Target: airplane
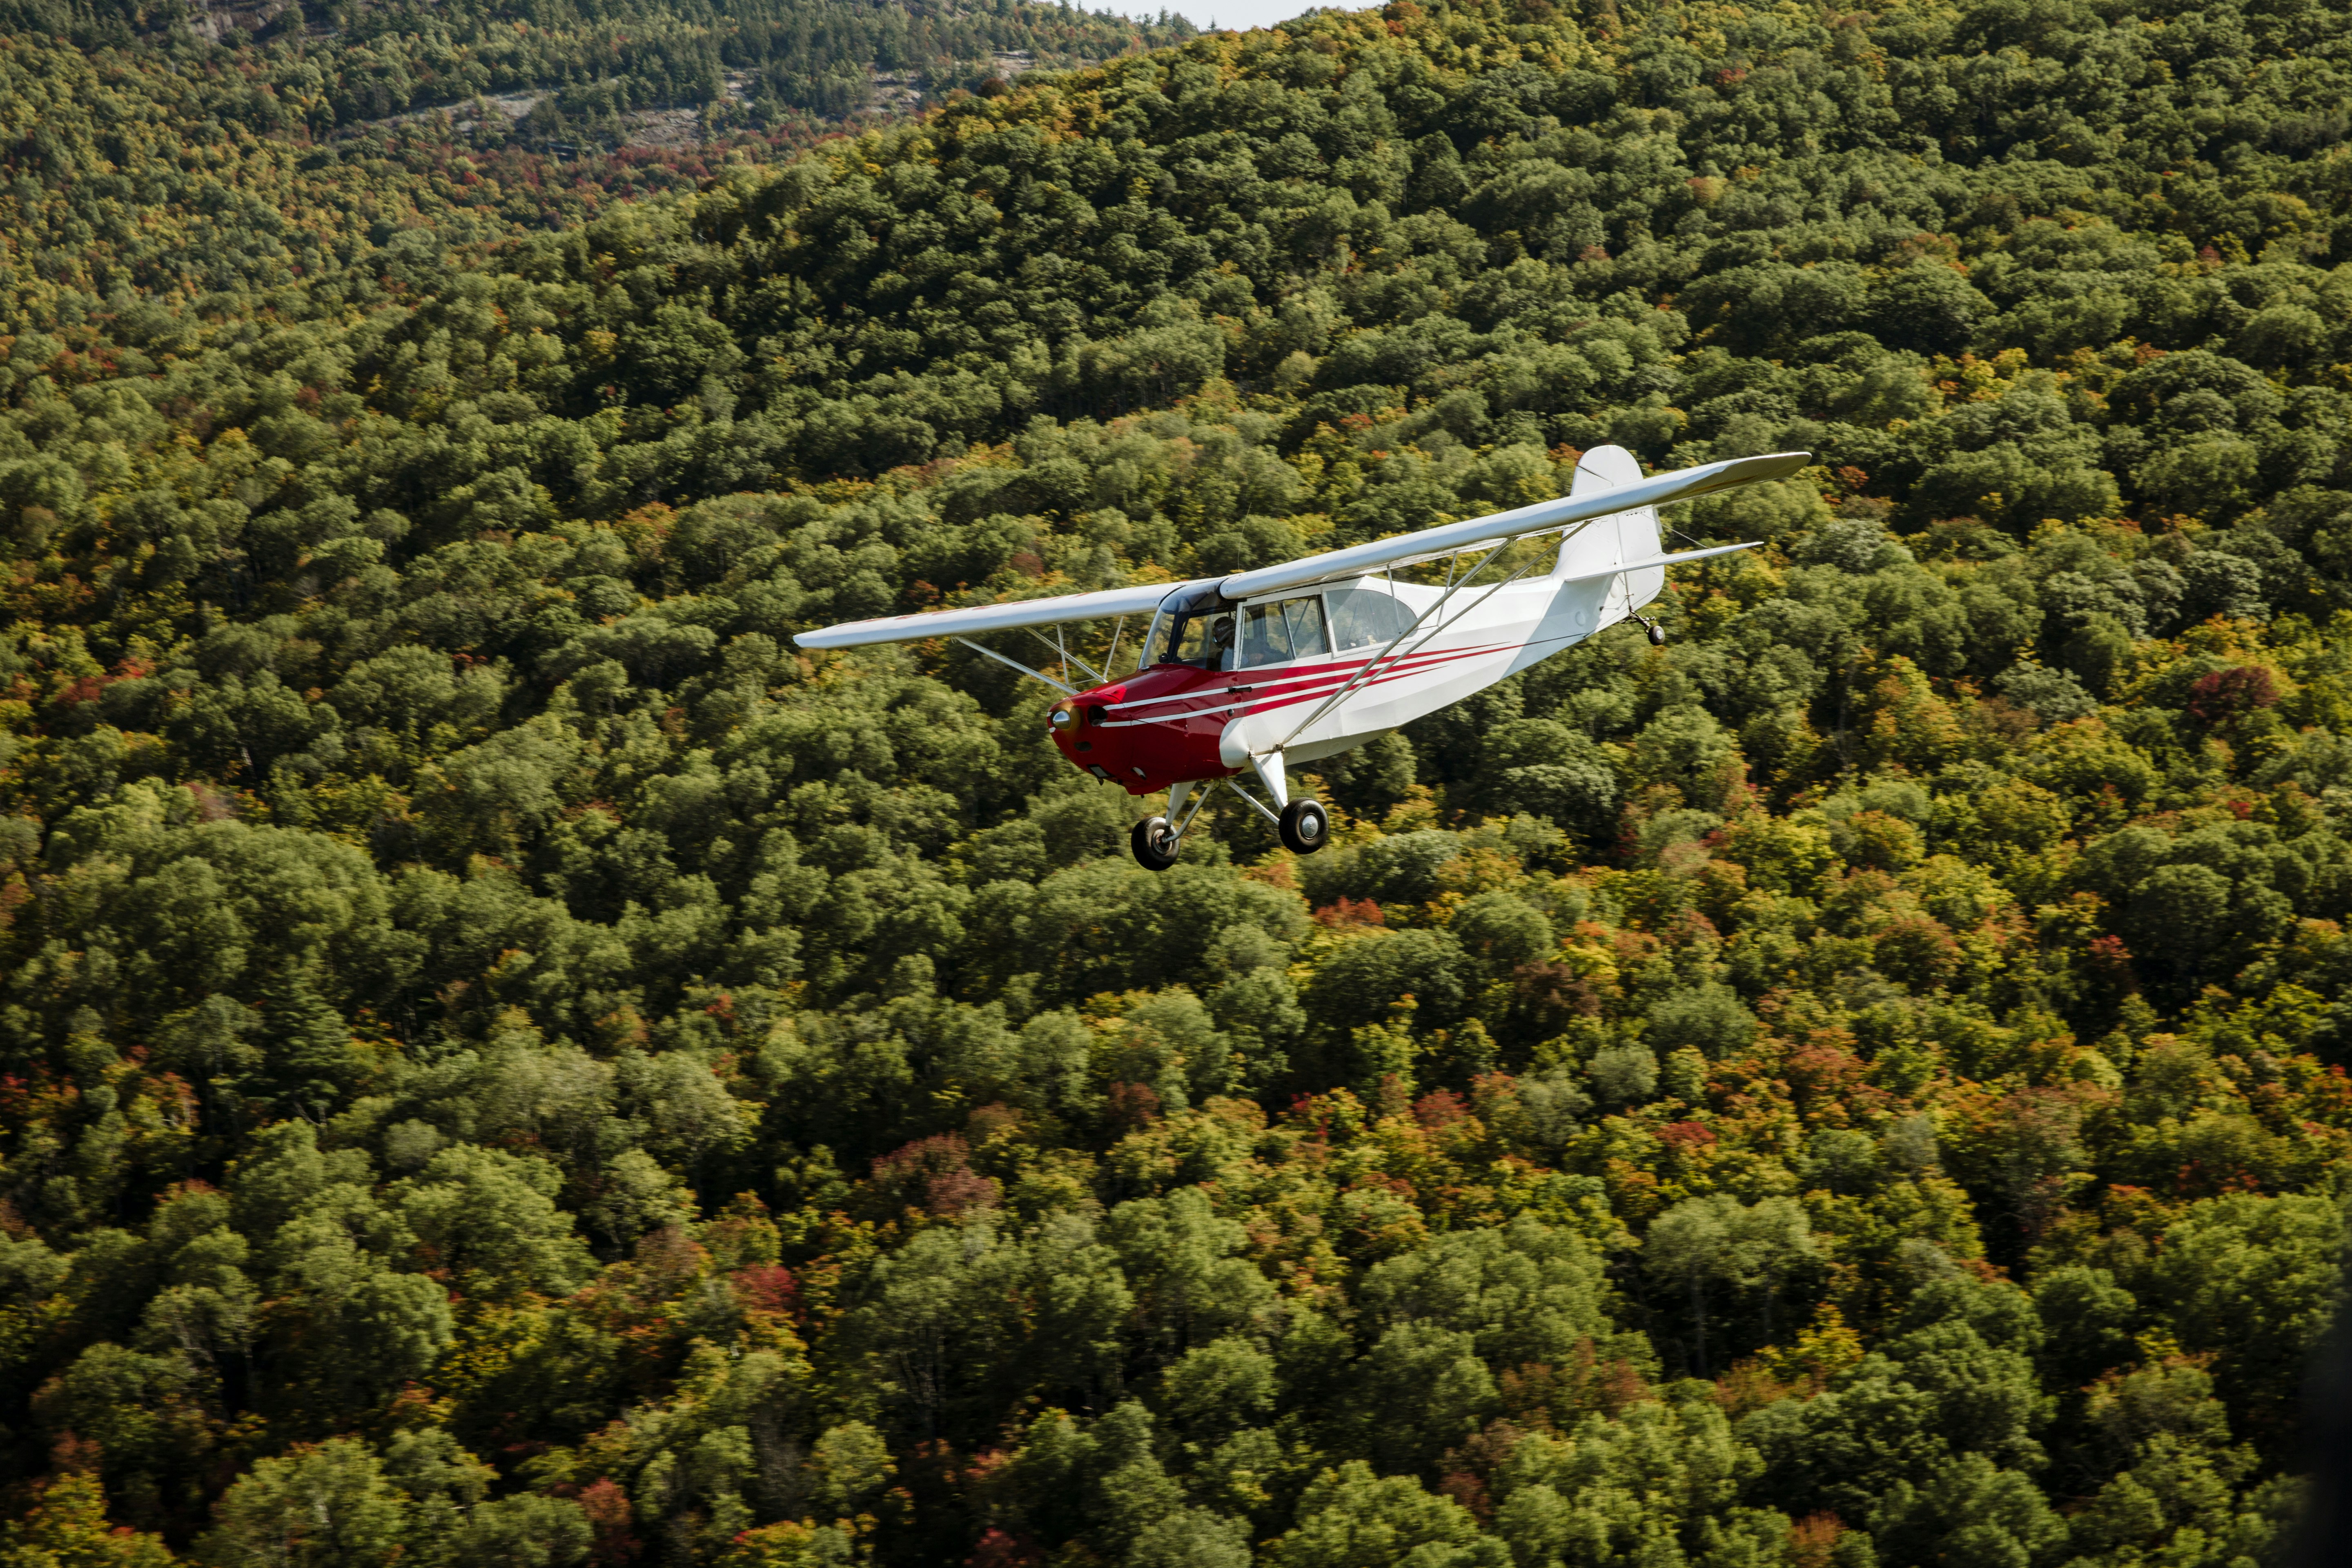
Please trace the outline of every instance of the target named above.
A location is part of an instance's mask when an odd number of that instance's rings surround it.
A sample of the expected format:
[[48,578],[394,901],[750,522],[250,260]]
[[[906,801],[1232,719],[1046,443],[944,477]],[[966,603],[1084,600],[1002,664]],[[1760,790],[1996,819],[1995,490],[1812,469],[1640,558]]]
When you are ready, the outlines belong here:
[[[1063,692],[1047,717],[1052,742],[1073,765],[1138,797],[1166,791],[1167,806],[1133,826],[1129,848],[1141,866],[1158,872],[1177,863],[1183,837],[1219,782],[1270,824],[1293,853],[1312,854],[1329,839],[1328,814],[1318,801],[1289,792],[1289,769],[1339,754],[1451,704],[1630,617],[1663,645],[1664,629],[1639,613],[1664,590],[1665,568],[1754,549],[1759,541],[1664,554],[1656,508],[1795,472],[1812,459],[1803,451],[1737,458],[1644,479],[1638,460],[1620,446],[1600,446],[1580,456],[1569,497],[1221,576],[876,618],[803,633],[793,639],[803,649],[834,649],[949,637]],[[1082,671],[1097,683],[1081,690],[971,638],[971,635],[1025,628],[1056,656],[1065,672]],[[1063,626],[1105,617],[1115,621],[1109,652],[1099,671],[1067,649]],[[1542,552],[1485,582],[1511,543],[1557,532],[1562,537],[1557,562],[1538,575]],[[1151,616],[1131,673],[1111,678],[1127,617]],[[1399,567],[1447,561],[1444,584],[1398,582]],[[1245,769],[1266,795],[1263,802],[1240,782]]]

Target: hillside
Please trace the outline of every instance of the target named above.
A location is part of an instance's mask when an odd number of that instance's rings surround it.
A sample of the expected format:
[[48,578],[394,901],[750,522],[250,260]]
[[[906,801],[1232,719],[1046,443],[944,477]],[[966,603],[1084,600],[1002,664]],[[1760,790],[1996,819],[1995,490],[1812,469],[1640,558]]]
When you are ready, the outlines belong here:
[[697,0],[625,0],[594,5],[444,4],[63,5],[0,2],[0,140],[7,182],[0,191],[0,321],[45,328],[120,307],[119,292],[173,300],[198,315],[248,316],[302,306],[250,297],[341,268],[412,229],[461,246],[583,220],[614,201],[694,187],[728,158],[759,161],[970,89],[993,93],[1025,69],[1061,69],[1191,36],[1181,19],[1147,23],[1019,0],[968,7],[923,0],[752,0],[719,8]]
[[[2338,1294],[2352,1114],[2352,450],[2347,19],[2316,5],[1903,5],[1882,11],[1397,3],[1026,81],[772,165],[712,160],[690,192],[443,232],[418,223],[229,293],[46,279],[0,369],[0,515],[9,563],[0,711],[0,1405],[16,1513],[0,1562],[1125,1565],[1129,1568],[2081,1565],[2274,1561],[2293,1510],[2301,1368]],[[1820,467],[1680,518],[1688,537],[1770,542],[1675,584],[1664,647],[1614,633],[1326,770],[1339,842],[1300,860],[1231,813],[1158,878],[1124,856],[1134,804],[1059,765],[1034,697],[961,649],[801,656],[793,632],[850,616],[1243,566],[1559,492],[1580,450],[1609,439],[1661,466],[1801,445]],[[338,163],[356,196],[437,188],[388,162]]]

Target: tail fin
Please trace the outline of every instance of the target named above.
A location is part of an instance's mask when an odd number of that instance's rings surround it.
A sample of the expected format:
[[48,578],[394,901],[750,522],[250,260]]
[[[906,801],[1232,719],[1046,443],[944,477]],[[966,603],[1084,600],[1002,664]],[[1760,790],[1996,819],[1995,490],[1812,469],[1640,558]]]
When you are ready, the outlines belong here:
[[[1643,507],[1595,520],[1568,537],[1553,576],[1558,582],[1593,576],[1621,563],[1651,560],[1664,552],[1655,508]],[[1580,497],[1633,483],[1643,478],[1639,461],[1623,447],[1607,444],[1587,451],[1578,462],[1570,497]],[[1621,582],[1611,590],[1603,613],[1604,621],[1620,618],[1643,606],[1664,591],[1664,568],[1650,565],[1623,574]]]

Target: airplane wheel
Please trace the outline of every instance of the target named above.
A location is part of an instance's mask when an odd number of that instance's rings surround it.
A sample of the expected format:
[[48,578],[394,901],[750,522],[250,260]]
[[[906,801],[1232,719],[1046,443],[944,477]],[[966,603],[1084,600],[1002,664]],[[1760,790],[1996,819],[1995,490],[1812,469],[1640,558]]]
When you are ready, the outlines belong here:
[[1279,836],[1285,846],[1297,854],[1311,854],[1324,846],[1328,837],[1328,819],[1325,808],[1316,800],[1304,798],[1291,802],[1282,812],[1279,822]]
[[1167,817],[1155,816],[1138,822],[1130,831],[1130,846],[1135,859],[1146,868],[1156,872],[1164,870],[1177,863],[1180,847],[1171,833]]

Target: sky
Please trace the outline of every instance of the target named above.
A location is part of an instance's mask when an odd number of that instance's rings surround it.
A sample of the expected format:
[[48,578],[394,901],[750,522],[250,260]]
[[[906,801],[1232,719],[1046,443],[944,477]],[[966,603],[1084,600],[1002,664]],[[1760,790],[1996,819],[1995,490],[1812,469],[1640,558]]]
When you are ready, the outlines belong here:
[[1168,7],[1173,13],[1182,16],[1202,28],[1213,26],[1239,29],[1267,26],[1291,19],[1311,10],[1325,8],[1345,10],[1369,8],[1363,5],[1343,3],[1321,5],[1311,0],[1183,0]]

